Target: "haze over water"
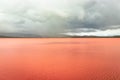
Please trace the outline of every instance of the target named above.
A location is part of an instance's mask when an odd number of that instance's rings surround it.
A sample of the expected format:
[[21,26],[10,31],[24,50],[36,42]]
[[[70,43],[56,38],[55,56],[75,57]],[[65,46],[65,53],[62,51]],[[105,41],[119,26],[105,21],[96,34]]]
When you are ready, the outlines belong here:
[[120,39],[118,38],[28,38],[10,38],[6,39],[1,37],[0,42],[0,80],[120,80],[120,61]]

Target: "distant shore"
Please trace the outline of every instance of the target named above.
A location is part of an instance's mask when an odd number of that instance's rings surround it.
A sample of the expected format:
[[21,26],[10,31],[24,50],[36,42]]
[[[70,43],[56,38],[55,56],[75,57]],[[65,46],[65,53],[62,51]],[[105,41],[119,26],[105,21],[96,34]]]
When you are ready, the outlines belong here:
[[12,36],[0,36],[0,38],[120,38],[120,36],[71,36],[59,37],[32,37],[34,36],[30,37],[26,37],[22,36],[23,37],[18,37],[14,36],[16,37]]

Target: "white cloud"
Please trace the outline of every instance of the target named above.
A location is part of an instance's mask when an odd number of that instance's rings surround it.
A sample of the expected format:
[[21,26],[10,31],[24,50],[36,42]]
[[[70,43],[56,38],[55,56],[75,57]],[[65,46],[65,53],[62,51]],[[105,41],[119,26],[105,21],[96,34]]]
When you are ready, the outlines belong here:
[[112,30],[108,30],[102,31],[98,30],[94,32],[83,32],[79,33],[73,32],[64,33],[65,35],[72,36],[112,36],[119,35],[120,37],[120,29],[114,29]]

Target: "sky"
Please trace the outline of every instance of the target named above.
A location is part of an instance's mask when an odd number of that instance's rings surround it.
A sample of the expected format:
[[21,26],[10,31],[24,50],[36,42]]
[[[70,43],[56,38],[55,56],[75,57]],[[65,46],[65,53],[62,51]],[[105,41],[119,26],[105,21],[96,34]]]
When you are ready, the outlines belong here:
[[[35,35],[43,37],[56,37],[67,36],[67,35],[71,36],[75,35],[80,36],[113,36],[120,35],[120,0],[0,0],[0,34],[3,35],[10,35],[23,36],[24,34],[28,34]],[[27,37],[27,35],[24,36]]]

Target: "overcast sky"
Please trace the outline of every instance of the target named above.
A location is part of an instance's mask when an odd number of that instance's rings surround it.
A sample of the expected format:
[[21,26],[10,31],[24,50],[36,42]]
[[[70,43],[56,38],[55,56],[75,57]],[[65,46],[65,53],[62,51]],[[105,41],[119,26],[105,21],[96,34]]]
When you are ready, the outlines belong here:
[[48,35],[49,37],[51,36],[68,35],[74,35],[81,36],[86,35],[105,36],[111,36],[120,35],[120,0],[0,0],[0,34],[3,34],[1,35],[8,33],[8,34],[12,33],[12,34],[16,33],[33,34],[47,37]]

